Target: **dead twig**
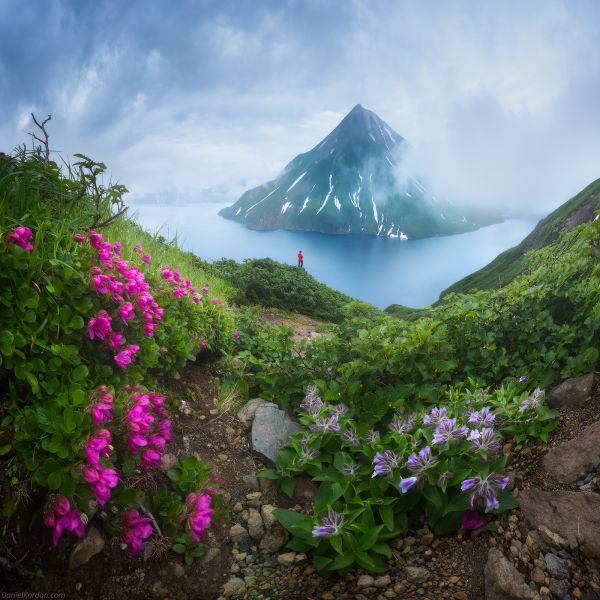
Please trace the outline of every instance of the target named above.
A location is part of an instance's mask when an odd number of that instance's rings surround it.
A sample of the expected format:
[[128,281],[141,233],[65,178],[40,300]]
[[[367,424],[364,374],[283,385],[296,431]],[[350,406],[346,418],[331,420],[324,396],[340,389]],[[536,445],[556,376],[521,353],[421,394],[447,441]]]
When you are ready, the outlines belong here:
[[10,570],[16,571],[20,576],[25,577],[36,577],[39,575],[36,573],[28,570],[23,567],[17,562],[10,561],[9,559],[1,555],[0,556],[0,565]]
[[33,139],[43,144],[44,148],[44,166],[47,167],[49,162],[50,151],[49,146],[49,136],[47,132],[45,127],[47,123],[51,120],[51,114],[40,124],[33,113],[31,113],[32,118],[35,124],[41,131],[43,133],[44,139],[42,139],[34,133],[30,133]]
[[145,507],[140,503],[138,503],[138,505],[144,514],[148,517],[149,517],[158,535],[159,535],[162,539],[163,535],[159,526],[153,514]]

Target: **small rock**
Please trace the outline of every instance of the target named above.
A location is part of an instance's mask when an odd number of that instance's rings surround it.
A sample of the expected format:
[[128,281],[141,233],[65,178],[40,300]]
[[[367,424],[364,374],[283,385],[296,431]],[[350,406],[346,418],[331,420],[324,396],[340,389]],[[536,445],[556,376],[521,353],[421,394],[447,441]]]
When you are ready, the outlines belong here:
[[246,585],[244,581],[238,577],[232,576],[225,584],[223,587],[222,594],[225,598],[239,597],[242,596],[246,589]]
[[594,373],[590,373],[580,377],[568,379],[564,381],[550,391],[547,402],[550,407],[555,408],[563,408],[567,407],[574,408],[585,406],[591,399],[594,385],[595,377]]
[[568,566],[567,561],[560,558],[554,554],[550,553],[545,554],[545,559],[547,570],[552,576],[558,579],[568,579],[570,574]]
[[249,429],[255,417],[257,409],[261,406],[271,406],[277,408],[275,404],[266,401],[260,398],[255,398],[250,400],[243,406],[239,409],[237,416],[238,420],[243,424],[245,428]]
[[526,585],[522,575],[516,569],[504,556],[500,550],[493,548],[489,551],[484,571],[485,579],[485,596],[486,600],[533,600],[535,593]]
[[207,551],[203,557],[202,556],[201,564],[206,565],[210,563],[219,556],[221,551],[219,547],[211,546]]
[[434,538],[434,534],[430,532],[428,532],[421,536],[421,540],[420,540],[422,544],[428,546],[433,542]]
[[259,512],[254,508],[249,509],[248,523],[248,531],[252,539],[256,541],[260,541],[265,533],[263,522]]
[[372,576],[368,575],[361,575],[358,580],[357,583],[357,587],[362,588],[372,587],[374,583],[374,579]]
[[168,471],[176,465],[178,461],[175,455],[171,453],[166,454],[162,455],[160,469],[164,471]]
[[329,592],[325,592],[325,593],[321,595],[321,599],[324,600],[335,600],[335,596],[331,593]]
[[254,491],[258,491],[260,489],[258,479],[254,473],[243,475],[242,480],[246,487]]
[[430,578],[430,574],[428,570],[422,567],[412,566],[406,566],[405,569],[406,578],[409,582],[414,583],[422,583],[426,581]]
[[464,591],[456,591],[451,595],[452,600],[469,600],[468,596],[467,595]]
[[460,578],[457,576],[450,576],[448,579],[449,583],[453,584],[454,585],[458,584],[460,582]]
[[277,520],[273,513],[276,508],[274,505],[266,504],[262,506],[260,511],[263,522],[267,530],[274,526],[277,522]]
[[278,556],[278,563],[283,566],[285,567],[289,567],[293,565],[295,561],[296,556],[296,552],[286,552],[288,553],[283,553]]
[[105,542],[99,531],[93,526],[91,526],[83,539],[75,545],[69,559],[69,568],[74,569],[86,564],[91,558],[101,552],[104,548]]
[[552,594],[558,598],[564,598],[568,593],[570,589],[569,583],[563,579],[551,578],[550,579],[548,586]]
[[185,571],[182,565],[176,562],[173,566],[173,574],[176,578],[180,578],[184,576],[185,575]]
[[236,523],[230,530],[229,534],[233,543],[237,545],[242,551],[246,551],[250,548],[252,544],[252,540],[249,534],[247,529],[242,526]]
[[545,577],[544,573],[540,568],[536,567],[531,571],[530,576],[531,580],[535,582],[536,584],[541,585],[545,583]]
[[277,524],[264,534],[264,535],[260,541],[259,548],[261,552],[271,554],[275,553],[287,543],[289,536],[286,530],[281,525]]
[[390,585],[391,581],[391,577],[387,574],[378,577],[374,580],[374,584],[373,585],[378,588],[384,587]]
[[79,592],[80,592],[82,588],[82,584],[81,582],[77,582],[75,586],[76,591]]

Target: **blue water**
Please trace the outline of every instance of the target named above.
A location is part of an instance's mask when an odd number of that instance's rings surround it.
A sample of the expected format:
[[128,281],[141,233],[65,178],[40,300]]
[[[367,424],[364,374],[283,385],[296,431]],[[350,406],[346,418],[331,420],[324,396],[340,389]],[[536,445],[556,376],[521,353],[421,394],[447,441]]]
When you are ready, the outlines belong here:
[[441,291],[461,278],[484,266],[503,251],[519,243],[535,226],[535,220],[510,220],[469,233],[451,236],[403,241],[367,236],[337,236],[303,232],[275,231],[252,231],[235,222],[223,219],[216,214],[223,206],[209,203],[163,206],[148,204],[137,204],[132,207],[132,213],[144,228],[152,232],[158,231],[169,240],[177,234],[180,246],[209,261],[224,257],[241,261],[246,258],[269,258],[295,265],[298,250],[303,250],[305,269],[321,281],[353,297],[383,308],[393,303],[414,307],[426,307],[437,299]]

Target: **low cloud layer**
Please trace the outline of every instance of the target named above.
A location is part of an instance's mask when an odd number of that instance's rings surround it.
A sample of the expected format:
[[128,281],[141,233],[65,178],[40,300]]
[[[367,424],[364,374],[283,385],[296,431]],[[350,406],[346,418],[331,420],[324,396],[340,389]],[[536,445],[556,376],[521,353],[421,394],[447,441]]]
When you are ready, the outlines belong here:
[[549,0],[486,2],[323,2],[319,0],[157,1],[104,2],[3,0],[0,4],[0,138],[4,151],[25,140],[31,110],[42,116],[52,112],[52,146],[66,155],[81,151],[107,163],[113,175],[139,196],[147,194],[235,200],[242,191],[274,177],[293,156],[316,145],[357,102],[373,110],[412,144],[411,165],[425,173],[434,193],[464,202],[499,207],[511,213],[544,214],[600,175],[600,7],[598,2]]

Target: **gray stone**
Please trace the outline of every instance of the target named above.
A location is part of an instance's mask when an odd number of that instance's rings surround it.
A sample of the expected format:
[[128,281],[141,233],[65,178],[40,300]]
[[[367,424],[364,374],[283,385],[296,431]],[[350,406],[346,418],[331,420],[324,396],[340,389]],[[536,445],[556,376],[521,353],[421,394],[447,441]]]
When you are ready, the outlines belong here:
[[238,546],[240,550],[244,552],[248,551],[252,544],[252,540],[248,532],[248,530],[239,524],[235,524],[230,530],[230,535],[232,542]]
[[172,570],[173,574],[176,578],[180,578],[184,576],[185,575],[185,571],[182,565],[176,562],[173,566]]
[[281,525],[277,524],[264,534],[264,535],[260,541],[259,548],[261,552],[271,554],[275,553],[287,543],[289,536],[286,530]]
[[372,587],[374,583],[374,579],[372,576],[368,575],[361,575],[357,581],[357,585],[359,588],[363,588]]
[[247,524],[248,526],[248,531],[251,537],[255,541],[260,541],[265,533],[263,522],[261,517],[258,511],[254,508],[249,508],[249,515]]
[[250,400],[239,409],[237,416],[238,420],[243,424],[245,428],[249,429],[255,417],[257,409],[261,406],[271,406],[277,408],[275,404],[266,401],[260,398],[256,398]]
[[285,412],[271,404],[269,405],[261,405],[257,408],[254,420],[252,424],[251,437],[253,450],[274,463],[278,453],[283,446],[289,439],[292,434],[302,431],[303,428],[297,423],[291,420]]
[[562,491],[552,492],[531,488],[523,491],[519,498],[522,514],[533,526],[537,528],[543,525],[567,540],[570,545],[577,545],[577,535],[584,535],[584,547],[591,556],[600,556],[600,495],[595,493]]
[[548,586],[552,594],[557,598],[564,600],[570,599],[569,593],[570,587],[568,582],[562,579],[550,578]]
[[104,548],[105,542],[99,531],[93,526],[91,526],[82,540],[76,544],[71,553],[69,561],[69,568],[74,569],[86,564],[91,558],[101,552]]
[[487,562],[484,569],[485,581],[485,600],[533,600],[537,594],[527,586],[522,575],[517,570],[504,556],[498,549],[492,548],[489,552]]
[[422,567],[412,566],[407,566],[405,570],[406,579],[412,583],[422,583],[426,581],[430,578],[430,574],[428,570]]
[[539,536],[540,534],[541,539],[545,544],[555,548],[560,548],[568,546],[568,542],[566,539],[554,532],[549,529],[544,525],[540,525],[538,528]]
[[374,587],[380,588],[388,586],[391,584],[391,579],[389,574],[388,574],[377,577],[374,582]]
[[544,469],[554,478],[558,481],[566,483],[574,483],[600,464],[600,420],[589,426],[573,439],[566,441],[551,449],[543,459]]
[[225,584],[223,587],[222,594],[225,598],[238,598],[242,597],[245,591],[246,587],[245,581],[233,575]]
[[554,577],[558,579],[568,579],[570,574],[567,562],[566,560],[560,558],[554,554],[548,552],[545,556],[546,568],[549,573]]
[[545,581],[545,575],[543,570],[537,567],[536,567],[531,571],[530,576],[532,581],[539,585],[543,585]]
[[292,566],[295,562],[296,557],[296,553],[294,552],[288,552],[286,553],[280,554],[278,557],[278,563],[283,566],[286,567]]
[[555,408],[577,408],[586,405],[591,399],[595,381],[595,377],[594,373],[590,373],[577,378],[567,379],[550,391],[547,402],[550,407]]
[[276,509],[276,507],[270,504],[266,504],[261,507],[260,511],[263,522],[267,530],[272,528],[277,522],[277,518],[273,514]]
[[242,480],[246,487],[257,492],[260,488],[258,480],[254,472],[249,474],[243,475]]
[[216,558],[220,555],[221,551],[219,547],[213,546],[207,550],[205,554],[202,558],[201,563],[204,565],[208,565]]
[[175,455],[171,453],[166,454],[162,455],[160,469],[164,471],[168,471],[176,465],[178,461]]

